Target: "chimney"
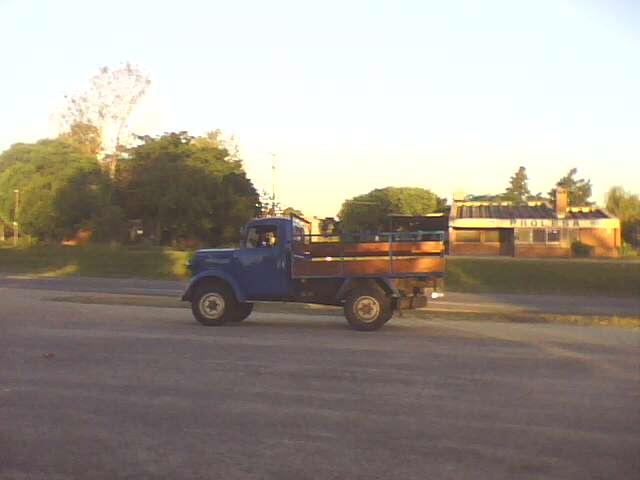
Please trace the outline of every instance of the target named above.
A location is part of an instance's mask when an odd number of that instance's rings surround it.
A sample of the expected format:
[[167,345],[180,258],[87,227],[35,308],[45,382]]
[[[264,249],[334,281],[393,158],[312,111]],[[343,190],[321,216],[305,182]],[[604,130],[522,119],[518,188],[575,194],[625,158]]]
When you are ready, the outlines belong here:
[[453,201],[455,202],[460,201],[464,201],[466,196],[465,192],[461,191],[457,191],[453,193]]
[[562,187],[557,187],[555,195],[555,211],[558,218],[564,218],[566,214],[568,205],[568,193],[566,189]]

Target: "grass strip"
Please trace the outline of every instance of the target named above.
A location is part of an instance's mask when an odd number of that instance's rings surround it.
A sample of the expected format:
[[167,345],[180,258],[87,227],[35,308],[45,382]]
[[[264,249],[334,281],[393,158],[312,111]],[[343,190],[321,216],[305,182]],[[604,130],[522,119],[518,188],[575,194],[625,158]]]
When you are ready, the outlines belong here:
[[[482,258],[448,257],[445,289],[451,291],[477,293],[510,293],[588,295],[625,297],[634,296],[640,297],[640,261],[616,260],[538,259],[500,257]],[[0,273],[25,273],[49,277],[82,276],[160,279],[185,279],[189,274],[186,265],[190,252],[157,247],[113,247],[105,245],[70,246],[52,245],[39,245],[31,247],[0,247]]]
[[183,279],[189,275],[185,264],[192,253],[185,251],[179,251],[158,247],[125,247],[102,245],[74,246],[50,245],[39,245],[31,247],[0,248],[0,273],[25,273],[51,277],[82,276],[163,279]]
[[617,296],[623,297],[640,296],[640,263],[633,261],[622,261],[559,259],[470,258],[457,257],[448,257],[447,262],[447,276],[445,282],[445,288],[450,291],[477,293],[506,293]]

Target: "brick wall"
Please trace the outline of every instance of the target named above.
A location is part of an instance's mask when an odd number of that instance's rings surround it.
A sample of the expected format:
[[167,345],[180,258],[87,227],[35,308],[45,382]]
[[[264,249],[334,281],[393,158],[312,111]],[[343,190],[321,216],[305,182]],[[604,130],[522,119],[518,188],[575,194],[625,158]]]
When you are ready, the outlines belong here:
[[582,243],[592,246],[594,248],[593,252],[594,256],[618,256],[618,251],[617,249],[620,245],[620,234],[619,229],[611,229],[595,228],[593,229],[580,229],[579,238]]
[[[616,228],[612,229],[602,228],[580,228],[578,235],[580,241],[593,247],[593,256],[615,257],[619,255],[618,249],[621,245],[620,230]],[[571,247],[568,241],[563,238],[562,244],[526,243],[515,243],[515,257],[571,257]],[[501,248],[501,244],[496,242],[456,242],[456,231],[453,230],[449,250],[450,255],[487,256],[498,256],[505,253]],[[484,240],[485,233],[480,237]]]
[[516,244],[515,251],[515,256],[520,257],[571,257],[571,251],[570,247],[555,246],[542,244]]
[[455,255],[488,256],[496,256],[500,255],[500,243],[488,243],[466,242],[454,242],[450,244],[450,254]]

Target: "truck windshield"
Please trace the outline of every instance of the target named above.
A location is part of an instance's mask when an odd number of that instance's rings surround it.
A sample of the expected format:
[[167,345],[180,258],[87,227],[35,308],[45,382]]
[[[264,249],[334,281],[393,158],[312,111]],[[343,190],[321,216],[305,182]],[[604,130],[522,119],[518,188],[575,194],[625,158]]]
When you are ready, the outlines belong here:
[[248,228],[245,244],[245,248],[272,248],[276,246],[278,242],[277,233],[277,227],[273,226],[254,226]]

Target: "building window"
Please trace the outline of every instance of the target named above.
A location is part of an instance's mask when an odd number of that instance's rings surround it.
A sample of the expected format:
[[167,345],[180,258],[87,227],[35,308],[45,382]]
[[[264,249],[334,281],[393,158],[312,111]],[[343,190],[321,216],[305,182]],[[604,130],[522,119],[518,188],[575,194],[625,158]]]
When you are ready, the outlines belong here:
[[571,245],[573,242],[578,240],[578,237],[579,233],[578,229],[562,229],[561,232],[561,243],[565,246]]
[[561,238],[561,234],[559,229],[549,229],[551,230],[547,230],[547,243],[559,243]]
[[546,243],[546,230],[544,229],[533,229],[532,233],[532,237],[533,243]]
[[498,230],[485,230],[484,233],[484,240],[482,240],[486,243],[499,243],[500,241],[500,235]]
[[463,242],[468,243],[466,242],[472,243],[476,242],[476,243],[480,242],[480,230],[456,230],[455,234],[455,238],[456,242]]
[[515,234],[516,242],[521,243],[531,243],[531,229],[525,228],[518,228],[520,229],[516,229]]

